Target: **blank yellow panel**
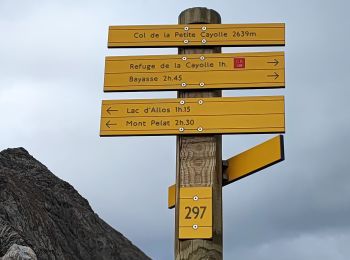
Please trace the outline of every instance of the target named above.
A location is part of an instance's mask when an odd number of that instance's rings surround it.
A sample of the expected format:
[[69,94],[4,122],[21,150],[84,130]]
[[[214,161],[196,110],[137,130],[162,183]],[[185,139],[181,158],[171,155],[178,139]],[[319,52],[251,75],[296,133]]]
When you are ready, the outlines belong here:
[[175,184],[173,185],[168,188],[168,208],[170,209],[174,207],[175,207],[176,199],[176,186]]
[[212,198],[212,187],[184,187],[180,188],[180,199],[193,199],[194,196],[196,196],[201,199],[208,199]]
[[254,147],[235,156],[228,160],[228,167],[226,171],[228,178],[228,180],[225,185],[237,180],[280,161],[284,159],[283,146],[283,136],[279,135],[261,144]]
[[179,227],[179,239],[208,239],[212,238],[212,227],[199,227],[196,230],[191,227]]

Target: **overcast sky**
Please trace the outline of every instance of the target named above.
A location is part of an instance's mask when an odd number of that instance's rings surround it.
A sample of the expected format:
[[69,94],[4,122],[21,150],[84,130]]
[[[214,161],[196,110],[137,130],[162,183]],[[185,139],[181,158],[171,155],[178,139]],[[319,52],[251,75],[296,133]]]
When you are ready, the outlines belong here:
[[[121,137],[99,138],[100,107],[102,99],[148,98],[175,97],[175,92],[125,93],[103,93],[104,56],[112,55],[176,54],[178,49],[106,49],[108,25],[157,24],[176,24],[178,15],[184,9],[197,6],[212,8],[221,14],[223,23],[251,23],[286,22],[286,47],[246,48],[223,48],[223,52],[260,51],[286,51],[286,89],[266,90],[224,91],[224,96],[265,95],[286,95],[286,108],[285,161],[225,187],[223,192],[224,232],[224,259],[255,260],[281,259],[286,260],[350,260],[350,172],[349,147],[350,113],[348,103],[350,95],[349,80],[350,56],[347,49],[350,45],[350,5],[348,0],[284,0],[265,0],[167,1],[163,0],[103,1],[40,1],[0,0],[0,151],[9,147],[23,147],[44,164],[56,175],[72,184],[90,203],[99,216],[123,234],[153,259],[173,259],[174,221],[174,210],[167,210],[167,187],[175,181],[175,137]],[[274,136],[272,135],[228,135],[223,137],[223,158],[226,159]]]

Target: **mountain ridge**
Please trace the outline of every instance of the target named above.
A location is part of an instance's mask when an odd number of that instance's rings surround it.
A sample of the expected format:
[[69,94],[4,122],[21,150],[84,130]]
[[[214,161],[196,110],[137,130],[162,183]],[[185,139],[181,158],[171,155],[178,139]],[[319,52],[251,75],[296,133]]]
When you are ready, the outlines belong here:
[[69,183],[58,178],[48,168],[33,157],[23,148],[13,148],[0,151],[0,256],[3,256],[12,244],[17,244],[27,246],[33,249],[39,259],[99,259],[103,260],[122,259],[150,259],[119,232],[115,230],[100,218],[92,209],[87,200],[80,195]]

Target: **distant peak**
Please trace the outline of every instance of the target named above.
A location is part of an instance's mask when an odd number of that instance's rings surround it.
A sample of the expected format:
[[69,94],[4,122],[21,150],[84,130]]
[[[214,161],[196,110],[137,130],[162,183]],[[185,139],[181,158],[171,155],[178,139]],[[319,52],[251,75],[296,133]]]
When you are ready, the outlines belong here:
[[28,151],[22,147],[18,147],[20,148],[9,148],[4,150],[0,152],[0,169],[2,168],[15,169],[20,170],[18,169],[26,170],[32,168],[36,168],[47,169],[46,167],[37,160],[31,155],[30,155]]
[[16,154],[21,155],[19,154],[26,155],[30,155],[28,151],[24,148],[23,147],[19,147],[17,148],[9,148],[4,150],[0,152],[2,154]]

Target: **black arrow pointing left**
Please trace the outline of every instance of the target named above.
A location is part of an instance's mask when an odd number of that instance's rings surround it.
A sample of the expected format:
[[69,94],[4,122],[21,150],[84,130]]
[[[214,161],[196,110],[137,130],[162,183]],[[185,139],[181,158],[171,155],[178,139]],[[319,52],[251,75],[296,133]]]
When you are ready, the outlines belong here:
[[110,121],[109,119],[106,123],[106,125],[109,129],[111,127],[109,126],[116,125],[118,124],[114,124],[110,123]]
[[118,110],[113,110],[112,107],[108,107],[107,110],[106,110],[109,115],[112,113],[110,112],[116,111],[120,111]]

